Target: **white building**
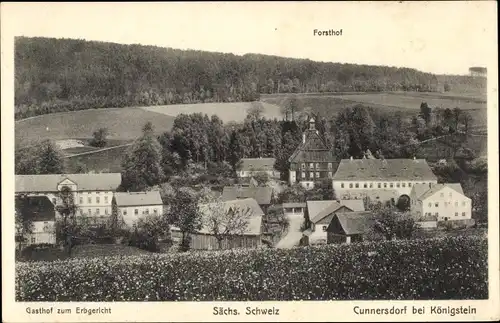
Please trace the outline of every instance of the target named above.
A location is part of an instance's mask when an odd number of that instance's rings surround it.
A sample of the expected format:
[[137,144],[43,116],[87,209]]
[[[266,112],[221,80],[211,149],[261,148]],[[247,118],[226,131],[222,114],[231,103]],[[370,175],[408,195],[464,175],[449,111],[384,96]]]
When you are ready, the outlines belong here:
[[15,204],[16,212],[20,212],[23,218],[31,218],[33,224],[31,233],[26,235],[24,245],[41,244],[56,244],[55,225],[55,211],[54,206],[50,200],[45,196],[15,196]]
[[16,175],[15,191],[16,195],[23,194],[29,196],[44,196],[48,197],[55,207],[60,201],[59,194],[62,188],[66,186],[73,192],[74,203],[78,208],[77,215],[92,217],[96,219],[103,219],[111,215],[111,203],[113,195],[117,188],[121,183],[121,173],[102,173],[100,174],[60,174],[38,175]]
[[309,243],[314,244],[323,243],[327,243],[327,229],[335,214],[347,212],[352,212],[365,211],[363,200],[347,200],[343,201],[329,200],[324,200],[322,201],[307,201],[307,208],[306,212],[311,224],[310,230],[308,230],[307,234],[309,238]]
[[424,159],[342,159],[337,170],[333,178],[333,188],[338,199],[362,199],[369,196],[371,202],[392,200],[396,203],[400,197],[404,196],[408,198],[414,185],[419,184],[429,185],[437,183],[437,178],[433,173],[430,167]]
[[459,220],[464,220],[471,219],[471,209],[472,211],[471,199],[464,195],[461,185],[458,183],[446,183],[444,184],[425,185],[419,184],[413,186],[410,196],[410,211],[412,215],[418,219],[433,219],[438,221]]
[[163,204],[160,193],[159,191],[148,191],[146,192],[119,192],[115,193],[115,199],[118,209],[118,213],[123,219],[127,226],[131,226],[140,218],[151,214],[154,215],[163,215]]
[[240,162],[239,168],[237,172],[238,177],[243,178],[251,177],[259,173],[263,173],[267,174],[271,178],[280,178],[280,172],[274,169],[275,158],[242,158]]

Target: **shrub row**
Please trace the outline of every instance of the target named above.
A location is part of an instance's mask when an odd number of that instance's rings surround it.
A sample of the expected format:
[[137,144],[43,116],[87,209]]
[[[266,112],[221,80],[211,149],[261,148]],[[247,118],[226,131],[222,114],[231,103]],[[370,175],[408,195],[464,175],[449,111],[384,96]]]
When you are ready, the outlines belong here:
[[403,300],[420,299],[484,299],[488,297],[487,260],[487,239],[478,237],[455,237],[425,240],[414,240],[296,248],[289,250],[268,249],[236,250],[122,257],[118,256],[33,263],[16,263],[16,300],[21,301],[218,301],[309,300],[383,300],[394,299]]

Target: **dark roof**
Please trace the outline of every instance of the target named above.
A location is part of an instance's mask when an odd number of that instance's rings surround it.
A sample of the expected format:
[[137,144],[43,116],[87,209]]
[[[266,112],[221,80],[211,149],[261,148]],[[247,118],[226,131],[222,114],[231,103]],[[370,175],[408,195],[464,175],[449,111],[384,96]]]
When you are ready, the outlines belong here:
[[159,205],[163,204],[159,191],[147,191],[145,192],[119,192],[115,193],[115,199],[118,207],[133,206],[142,206]]
[[316,130],[309,129],[303,133],[306,137],[305,142],[301,143],[299,146],[289,158],[289,162],[299,163],[304,162],[332,162],[336,161],[335,155],[330,147],[326,143]]
[[224,201],[229,201],[233,200],[240,199],[252,198],[256,200],[259,205],[266,205],[270,204],[272,199],[273,189],[269,187],[243,187],[231,186],[227,186],[223,188],[222,199]]
[[275,158],[244,158],[242,159],[241,160],[241,164],[239,168],[239,170],[246,171],[272,171],[274,170]]
[[114,191],[121,183],[121,173],[102,173],[100,174],[61,174],[39,175],[15,175],[15,193],[28,192],[58,192],[57,185],[66,179],[67,179],[77,185],[77,191]]
[[47,196],[15,196],[15,203],[16,211],[22,212],[24,217],[25,216],[28,218],[32,218],[33,221],[55,221],[55,211],[54,206]]
[[425,159],[342,159],[332,180],[407,180],[411,181],[416,180],[438,180],[427,163]]
[[336,213],[332,221],[326,230],[330,232],[333,228],[332,222],[337,218],[339,223],[343,230],[346,235],[362,234],[369,230],[373,224],[375,220],[373,214],[367,211],[360,212]]

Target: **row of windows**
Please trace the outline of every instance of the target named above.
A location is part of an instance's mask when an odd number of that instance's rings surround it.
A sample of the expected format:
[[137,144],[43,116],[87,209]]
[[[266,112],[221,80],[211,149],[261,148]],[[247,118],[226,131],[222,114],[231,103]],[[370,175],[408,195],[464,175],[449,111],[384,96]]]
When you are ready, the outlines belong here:
[[[92,209],[88,209],[88,213],[86,214],[90,215],[94,214],[95,215],[100,215],[100,209],[95,209],[95,211],[96,212],[92,213]],[[107,215],[109,215],[108,207],[104,209],[104,214]],[[84,216],[84,212],[81,208],[80,211],[80,215]]]
[[[149,209],[147,209],[143,211],[142,214],[144,214],[148,215],[149,213]],[[138,215],[139,213],[139,209],[134,209],[134,215]],[[155,214],[158,214],[158,209],[154,208],[156,209],[153,209],[153,213]],[[127,209],[123,210],[123,215],[127,215],[127,210],[125,210]]]
[[[309,163],[309,169],[316,169],[314,168],[319,169],[320,167],[320,163]],[[302,163],[301,166],[302,169],[306,169],[306,163]],[[332,163],[328,163],[328,169],[332,169]]]
[[[444,206],[446,207],[450,204],[452,203],[450,202],[444,202]],[[458,207],[459,206],[459,202],[457,201],[454,202],[455,207]],[[467,202],[466,201],[462,201],[462,206],[466,206],[467,204]],[[434,205],[435,207],[439,207],[439,202],[435,202]],[[428,205],[428,207],[432,207],[433,203],[431,202],[429,202]]]
[[[391,182],[389,183],[386,182],[382,183],[349,183],[349,188],[360,188],[361,185],[363,189],[364,188],[372,188],[376,185],[377,188],[394,188],[394,187],[398,188],[403,187],[403,188],[408,187],[412,187],[412,183],[398,182],[395,183]],[[345,188],[345,183],[341,183],[341,188]],[[424,182],[420,184],[428,184]]]
[[[107,204],[109,203],[109,199],[108,196],[105,196],[104,199],[104,203]],[[92,204],[92,197],[87,197],[87,202],[88,204]],[[100,200],[101,201],[99,196],[98,196],[95,198],[96,204],[100,204]],[[84,203],[84,198],[82,197],[79,198],[79,203],[82,204]]]
[[[432,212],[427,212],[426,211],[425,216],[432,216]],[[435,212],[434,214],[436,217],[439,216],[439,212]],[[459,212],[455,212],[455,217],[458,217],[459,216]],[[466,216],[466,212],[462,212],[462,215],[463,217]]]
[[[320,178],[321,176],[320,177],[320,172],[309,172],[309,178]],[[301,172],[301,178],[306,178],[306,174],[308,173],[304,172]],[[328,175],[331,178],[333,176],[333,172],[329,172]]]

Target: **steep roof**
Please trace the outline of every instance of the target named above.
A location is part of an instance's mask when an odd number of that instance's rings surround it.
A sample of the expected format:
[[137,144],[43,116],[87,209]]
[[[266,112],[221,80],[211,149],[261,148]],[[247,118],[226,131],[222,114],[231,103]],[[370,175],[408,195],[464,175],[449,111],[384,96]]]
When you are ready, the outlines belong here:
[[56,192],[58,184],[67,179],[75,183],[78,191],[114,191],[121,183],[121,173],[103,173],[99,174],[60,174],[38,175],[15,175],[15,193],[30,192]]
[[[367,211],[361,211],[363,212],[358,212],[338,213],[334,215],[334,219],[336,217],[343,230],[346,235],[360,234],[364,233],[370,229],[374,222],[374,217],[372,213]],[[327,231],[331,232],[333,228],[333,220],[327,229]]]
[[47,196],[26,196],[22,197],[16,196],[15,199],[16,213],[18,208],[20,212],[22,212],[23,217],[30,218],[34,221],[55,221],[55,211],[54,206]]
[[425,159],[342,159],[334,176],[333,180],[393,180],[407,180],[411,181],[418,180],[438,180],[427,163]]
[[231,186],[227,186],[223,188],[222,199],[224,201],[229,201],[239,199],[244,199],[251,198],[256,200],[259,205],[266,205],[270,204],[272,199],[273,189],[269,187],[243,187]]
[[357,199],[359,200],[341,200],[339,201],[341,205],[343,205],[347,207],[355,212],[365,211],[365,208],[363,200]]
[[309,217],[310,220],[314,219],[320,212],[326,208],[331,205],[339,206],[338,202],[334,200],[322,200],[320,201],[308,201],[306,202],[307,210]]
[[242,158],[241,160],[241,164],[239,169],[243,171],[273,171],[274,169],[275,158]]
[[416,191],[415,192],[417,200],[424,200],[429,197],[433,195],[441,190],[446,187],[448,187],[460,194],[465,196],[462,189],[461,184],[457,183],[444,183],[442,184],[435,184],[430,186],[421,184],[416,185],[411,189]]
[[338,210],[343,206],[347,208],[352,211],[365,211],[364,204],[362,200],[343,200],[339,201],[333,200],[328,201],[307,201],[309,216],[309,218],[312,223],[316,223],[332,213]]
[[135,206],[163,205],[160,193],[159,191],[148,191],[144,192],[118,192],[114,194],[116,202],[118,207]]
[[[223,202],[223,206],[227,213],[232,207],[236,206],[243,210],[249,209],[250,214],[247,220],[248,224],[246,229],[243,235],[260,235],[261,233],[262,217],[264,214],[262,210],[257,203],[256,199],[243,199],[237,200],[227,201]],[[201,212],[205,213],[210,211],[210,205],[213,205],[215,203],[209,203],[207,204],[201,204],[199,207]],[[207,234],[211,234],[209,228],[205,225],[197,232]],[[221,227],[220,229],[222,230],[225,228]]]
[[315,121],[312,117],[309,122],[309,128],[303,134],[305,140],[301,143],[290,157],[288,161],[296,163],[307,162],[332,162],[337,161],[331,147],[329,147],[325,141],[319,134],[315,127]]

